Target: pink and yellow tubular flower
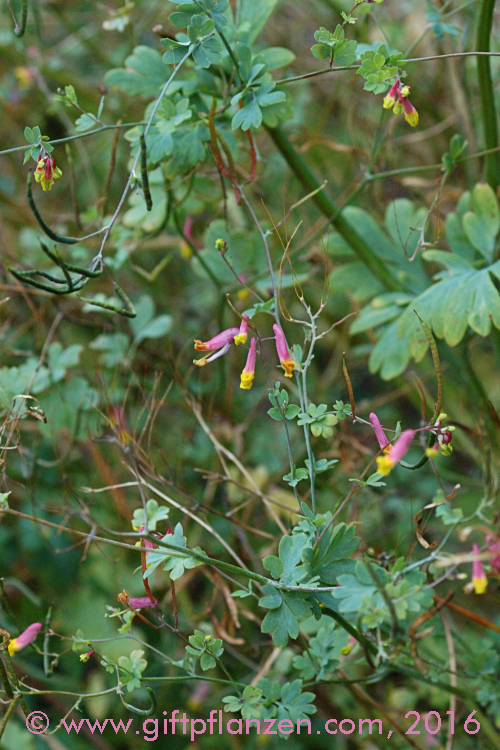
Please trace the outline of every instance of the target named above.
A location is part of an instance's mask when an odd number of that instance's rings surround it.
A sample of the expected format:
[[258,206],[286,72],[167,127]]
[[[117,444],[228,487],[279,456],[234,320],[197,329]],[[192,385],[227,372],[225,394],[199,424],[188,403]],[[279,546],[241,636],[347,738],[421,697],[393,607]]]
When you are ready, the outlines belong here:
[[274,324],[273,329],[275,336],[275,341],[277,353],[281,364],[285,372],[285,377],[292,378],[296,363],[291,357],[288,348],[284,332],[278,324]]
[[248,336],[248,324],[249,318],[247,315],[243,315],[239,331],[234,337],[234,343],[237,345],[243,345],[246,343]]
[[384,109],[390,109],[395,105],[398,94],[400,81],[399,77],[394,83],[384,98],[383,105]]
[[389,91],[384,98],[382,106],[386,109],[393,109],[393,113],[397,115],[404,113],[405,120],[409,123],[410,126],[414,127],[418,124],[419,118],[417,110],[408,99],[411,89],[407,84],[402,86],[399,77],[391,87]]
[[240,377],[240,389],[248,390],[252,388],[254,377],[256,361],[256,338],[252,336],[245,366]]
[[375,434],[379,444],[380,449],[387,451],[387,447],[391,445],[386,436],[379,420],[377,416],[373,411],[369,415],[369,419],[373,427]]
[[16,652],[24,648],[35,640],[39,632],[42,627],[42,623],[35,622],[29,626],[16,638],[9,640],[8,647],[8,652],[11,657]]
[[37,166],[34,173],[35,181],[41,184],[43,191],[47,191],[51,189],[54,183],[54,180],[58,179],[62,176],[62,172],[60,168],[56,166],[55,159],[47,154],[43,157],[40,153]]
[[[472,562],[472,581],[475,593],[478,594],[482,594],[486,591],[487,585],[487,578],[481,562],[478,558]],[[475,555],[479,555],[479,549],[477,544],[473,544],[473,552]]]
[[238,328],[233,327],[224,330],[207,341],[204,342],[199,340],[194,340],[194,347],[196,351],[215,351],[228,344],[231,344],[234,339],[240,332]]
[[388,475],[392,470],[401,460],[408,450],[415,434],[415,430],[411,429],[403,431],[398,439],[387,453],[381,456],[377,457],[377,472],[384,476]]
[[418,124],[419,118],[418,112],[407,97],[403,97],[403,107],[405,120],[408,122],[410,126],[414,127]]
[[233,327],[224,330],[209,340],[204,342],[199,340],[194,340],[194,347],[196,351],[214,351],[213,355],[203,357],[197,360],[193,360],[193,364],[199,367],[203,366],[217,359],[228,352],[236,336],[240,335],[240,328]]

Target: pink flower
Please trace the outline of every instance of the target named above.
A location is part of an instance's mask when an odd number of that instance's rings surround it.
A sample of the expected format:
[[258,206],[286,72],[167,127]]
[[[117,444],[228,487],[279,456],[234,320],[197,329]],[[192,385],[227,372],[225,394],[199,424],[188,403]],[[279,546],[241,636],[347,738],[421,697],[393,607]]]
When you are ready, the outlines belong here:
[[192,362],[197,366],[201,367],[213,361],[226,354],[229,350],[232,343],[236,341],[236,338],[241,336],[241,329],[235,327],[224,330],[209,340],[205,342],[198,340],[194,340],[194,346],[196,351],[212,351],[215,353],[210,356],[201,358]]
[[194,347],[196,351],[214,351],[232,343],[235,337],[240,333],[240,329],[232,327],[224,330],[209,340],[205,342],[198,340],[194,340]]
[[399,89],[400,79],[398,78],[394,83],[384,98],[383,105],[384,109],[391,109],[395,104]]
[[375,434],[379,444],[380,449],[385,449],[390,443],[386,437],[385,433],[377,416],[373,411],[369,415],[369,419],[373,427]]
[[490,561],[491,566],[495,573],[500,574],[500,542],[491,535],[486,535],[486,541],[488,544],[488,551],[494,554],[494,557]]
[[158,604],[158,599],[151,600],[148,596],[144,597],[129,597],[128,602],[131,607],[138,610],[145,608],[152,608]]
[[248,323],[249,319],[248,315],[243,315],[241,322],[240,328],[238,334],[234,336],[234,341],[236,345],[245,344],[247,340],[248,334]]
[[60,168],[56,166],[55,158],[47,154],[44,155],[40,154],[38,159],[37,166],[34,172],[35,180],[41,184],[43,191],[51,190],[55,180],[60,178],[62,176],[62,172]]
[[[472,579],[474,590],[476,594],[482,594],[486,591],[487,585],[487,578],[481,562],[478,558],[472,562]],[[473,544],[473,553],[479,556],[479,549],[477,544]]]
[[401,460],[408,450],[415,434],[415,430],[410,429],[403,431],[398,439],[388,452],[384,455],[377,457],[377,472],[382,475],[388,475],[392,470]]
[[292,378],[296,363],[290,356],[284,332],[278,324],[274,324],[273,329],[275,336],[275,341],[277,353],[281,364],[285,371],[285,377]]
[[240,388],[248,390],[252,388],[254,377],[256,361],[256,339],[252,336],[245,366],[240,377]]
[[8,647],[8,651],[11,656],[16,652],[22,649],[33,642],[36,638],[39,632],[42,627],[42,623],[35,622],[29,626],[16,638],[9,640]]
[[410,126],[414,127],[418,124],[419,118],[418,112],[412,104],[407,97],[402,97],[402,101],[405,119],[410,125]]

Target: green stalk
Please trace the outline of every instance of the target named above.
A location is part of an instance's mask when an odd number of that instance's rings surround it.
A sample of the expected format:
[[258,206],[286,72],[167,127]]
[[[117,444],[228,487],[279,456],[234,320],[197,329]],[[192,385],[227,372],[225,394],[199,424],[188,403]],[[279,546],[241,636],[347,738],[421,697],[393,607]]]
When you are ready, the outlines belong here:
[[[491,73],[490,59],[489,55],[479,55],[477,59],[477,69],[485,147],[490,150],[498,145],[498,134],[494,92]],[[489,52],[490,48],[490,37],[492,28],[495,0],[482,0],[477,30],[476,46],[478,51]],[[500,168],[499,155],[495,153],[485,156],[485,179],[495,190],[500,182]]]
[[[387,266],[385,262],[375,255],[370,247],[350,222],[345,219],[331,198],[322,190],[313,195],[312,199],[320,210],[346,241],[358,257],[388,291],[399,291],[400,285]],[[268,132],[290,168],[307,191],[312,192],[319,187],[318,181],[302,157],[295,149],[281,128],[268,128]]]

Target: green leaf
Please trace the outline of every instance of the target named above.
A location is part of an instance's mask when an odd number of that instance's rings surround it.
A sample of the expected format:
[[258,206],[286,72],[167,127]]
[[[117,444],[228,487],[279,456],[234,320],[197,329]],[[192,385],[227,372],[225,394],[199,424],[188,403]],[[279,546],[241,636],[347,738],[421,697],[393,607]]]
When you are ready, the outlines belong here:
[[252,95],[249,102],[243,107],[236,112],[232,119],[231,123],[232,129],[240,128],[244,131],[248,130],[251,128],[258,128],[262,122],[262,112],[255,95]]
[[311,51],[312,55],[318,59],[326,59],[330,57],[331,53],[331,47],[328,45],[320,43],[321,44],[316,44],[311,47]]
[[320,542],[314,546],[304,549],[303,558],[309,576],[318,578],[321,585],[334,585],[337,581],[337,575],[343,572],[343,567],[338,563],[350,557],[358,548],[360,540],[355,534],[355,528],[342,523],[335,526],[331,531],[327,531],[321,538]]
[[257,3],[256,0],[240,0],[240,10],[238,31],[238,35],[250,44],[254,41],[266,23],[277,4],[277,0],[259,0]]
[[357,42],[354,40],[344,40],[335,44],[334,53],[334,61],[340,66],[347,66],[353,64],[357,59]]
[[88,113],[83,113],[75,122],[75,130],[78,132],[83,132],[92,128],[96,126],[97,122],[95,117]]
[[142,675],[147,666],[147,661],[143,657],[145,652],[141,650],[133,650],[129,656],[122,655],[118,658],[118,662],[120,677],[124,685],[126,686],[129,693],[141,687]]
[[[163,570],[169,572],[171,580],[175,580],[182,576],[185,570],[194,568],[202,563],[191,555],[191,551],[187,549],[186,537],[183,534],[182,524],[177,523],[173,534],[167,534],[161,539],[166,543],[171,543],[182,549],[172,549],[170,552],[167,547],[162,547],[155,550],[148,551],[147,560],[147,577],[160,565],[163,565]],[[202,554],[201,548],[197,547],[192,550]]]
[[487,184],[477,184],[472,191],[472,206],[473,210],[466,213],[463,218],[463,226],[468,239],[476,249],[480,251],[487,260],[491,261],[495,244],[495,239],[500,227],[500,214],[497,200],[493,189]]
[[254,60],[256,62],[264,62],[268,71],[270,71],[288,66],[292,63],[295,58],[295,54],[290,50],[284,47],[268,47],[258,53]]
[[294,592],[276,591],[270,584],[266,584],[262,590],[266,595],[258,601],[261,607],[268,608],[271,600],[272,607],[263,620],[261,629],[263,633],[271,633],[274,644],[279,647],[286,647],[289,638],[295,639],[298,635],[301,622],[311,615],[311,606],[302,592]]
[[[168,65],[163,61],[159,52],[148,46],[141,45],[134,48],[133,54],[125,59],[125,68],[113,69],[107,72],[104,79],[107,86],[111,87],[115,86],[128,94],[146,97],[155,97],[159,94],[160,90],[170,75],[171,71]],[[169,90],[173,93],[173,87]]]
[[137,532],[141,526],[144,526],[146,531],[155,531],[158,523],[168,518],[169,514],[169,509],[165,506],[160,506],[156,500],[151,499],[146,502],[146,519],[143,507],[136,509],[133,514],[132,527]]

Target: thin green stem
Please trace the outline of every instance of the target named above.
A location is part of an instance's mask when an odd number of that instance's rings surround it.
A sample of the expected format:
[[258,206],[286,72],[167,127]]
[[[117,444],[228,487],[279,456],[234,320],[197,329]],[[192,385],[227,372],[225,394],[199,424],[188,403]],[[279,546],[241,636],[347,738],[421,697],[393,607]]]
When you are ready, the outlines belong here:
[[[500,56],[500,52],[483,51],[479,50],[475,51],[468,51],[449,53],[413,58],[402,59],[399,64],[404,65],[419,62],[424,62],[450,58],[475,56],[480,57],[493,57]],[[324,75],[330,73],[353,70],[357,70],[361,64],[353,64],[353,65],[330,67],[317,70],[308,73],[275,80],[275,85],[282,85]],[[491,2],[495,2],[495,0],[488,0]]]
[[[494,149],[498,144],[498,133],[495,100],[489,56],[490,38],[492,29],[495,0],[482,0],[477,30],[477,37],[476,41],[478,49],[483,53],[477,60],[477,71],[480,95],[481,114],[483,123],[484,142],[487,149]],[[500,162],[497,154],[489,154],[485,159],[485,179],[495,190],[500,182]]]
[[[137,126],[144,125],[146,121],[144,121],[121,123],[110,125],[106,125],[92,130],[53,140],[43,141],[43,143],[54,145],[55,144],[64,143],[82,138],[85,138],[109,130],[113,130],[129,128]],[[28,149],[30,144],[20,145],[21,146],[11,147],[0,151],[0,156],[11,153],[21,151]]]

